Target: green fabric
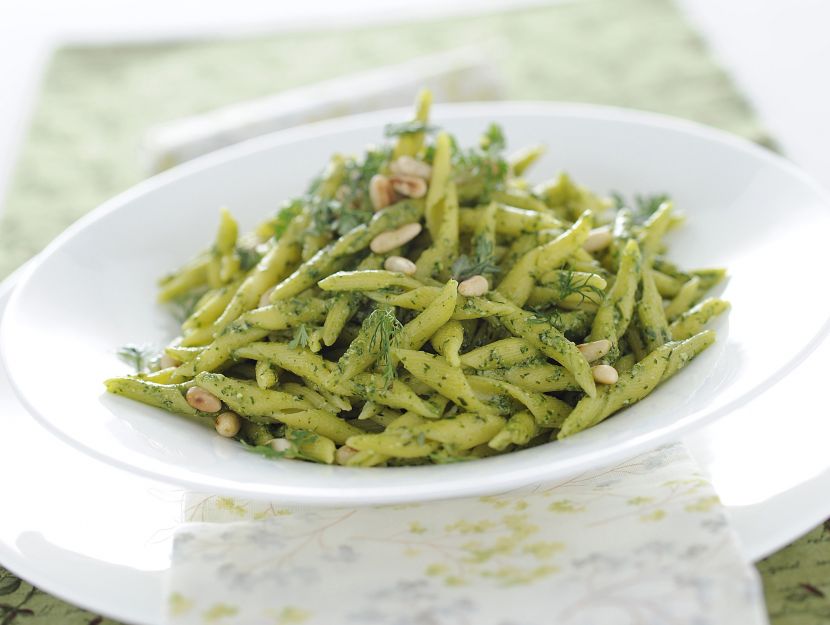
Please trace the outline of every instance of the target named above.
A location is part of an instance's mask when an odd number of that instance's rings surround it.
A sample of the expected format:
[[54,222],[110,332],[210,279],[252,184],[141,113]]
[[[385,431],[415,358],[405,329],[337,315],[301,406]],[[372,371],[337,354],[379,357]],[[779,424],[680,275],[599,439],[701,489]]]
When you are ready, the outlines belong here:
[[830,519],[797,541],[757,565],[763,580],[766,602],[772,625],[824,625],[830,622]]
[[[603,103],[651,110],[693,119],[769,144],[751,110],[674,5],[667,0],[588,0],[540,8],[479,17],[331,32],[287,34],[265,38],[155,46],[64,48],[55,53],[46,71],[39,99],[0,220],[0,278],[8,274],[76,219],[107,198],[141,180],[145,173],[140,157],[141,140],[148,126],[288,88],[471,43],[499,39],[505,57],[500,61],[511,99],[551,99]],[[828,622],[830,541],[818,530],[760,565],[774,625],[809,625]],[[109,622],[47,596],[0,568],[0,625],[12,623],[73,625]]]

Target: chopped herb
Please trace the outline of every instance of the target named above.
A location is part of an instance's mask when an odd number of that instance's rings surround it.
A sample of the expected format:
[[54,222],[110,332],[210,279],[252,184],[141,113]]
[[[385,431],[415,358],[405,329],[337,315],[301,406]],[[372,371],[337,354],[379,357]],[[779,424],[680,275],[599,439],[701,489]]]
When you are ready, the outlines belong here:
[[308,233],[316,235],[328,233],[343,235],[358,226],[370,222],[374,212],[368,192],[369,182],[373,176],[377,174],[390,157],[390,147],[368,150],[362,160],[350,158],[343,163],[343,179],[339,194],[334,198],[325,198],[318,196],[313,186],[305,197],[313,220]]
[[438,127],[419,120],[414,120],[400,123],[387,124],[384,128],[384,135],[390,138],[405,135],[420,133],[433,133],[437,131]]
[[237,247],[236,251],[240,259],[240,269],[243,271],[247,271],[257,265],[263,256],[253,248]]
[[503,188],[509,169],[508,165],[502,154],[505,144],[501,128],[495,124],[491,124],[481,139],[481,149],[472,148],[465,151],[460,149],[453,138],[452,144],[453,152],[453,168],[456,173],[455,180],[461,202],[488,202],[491,194],[495,191]]
[[277,214],[274,225],[274,238],[279,239],[283,235],[293,219],[302,212],[303,202],[301,199],[296,199],[287,203],[281,208]]
[[580,283],[572,271],[563,271],[559,273],[559,286],[561,300],[572,294],[577,294],[580,298],[580,303],[587,301],[597,304],[601,303],[605,295],[604,291],[594,285],[590,284],[590,276],[586,276]]
[[307,430],[297,429],[293,429],[287,434],[286,438],[295,445],[299,447],[307,444],[311,444],[318,440],[319,436],[315,433]]
[[484,237],[478,237],[476,240],[475,252],[472,258],[466,255],[462,255],[452,264],[451,271],[452,277],[458,281],[462,281],[475,275],[492,274],[498,273],[502,270],[494,263],[493,248],[491,241]]
[[289,347],[296,349],[303,348],[308,348],[310,341],[308,330],[305,324],[301,324],[295,331],[292,340],[288,343]]
[[301,446],[314,443],[319,437],[317,434],[306,430],[291,430],[286,433],[285,438],[290,444],[285,450],[281,451],[276,450],[268,444],[260,445],[252,445],[247,443],[243,440],[240,441],[244,448],[253,453],[255,453],[270,459],[286,458],[291,459],[300,459],[312,461],[316,461],[316,459],[310,457],[303,453],[300,448]]
[[208,290],[205,288],[198,288],[187,292],[171,300],[167,305],[170,312],[176,321],[180,324],[184,323],[193,313],[199,301]]
[[505,149],[506,145],[506,140],[502,128],[497,124],[491,123],[482,137],[480,143],[482,149],[491,153],[491,154],[495,154]]
[[618,192],[612,192],[611,196],[617,210],[627,207],[631,209],[636,223],[641,224],[647,220],[651,215],[657,211],[661,204],[671,199],[669,195],[664,193],[649,195],[645,195],[635,194],[633,203],[629,202]]
[[146,372],[156,365],[159,357],[157,351],[151,347],[145,345],[139,346],[132,344],[128,344],[118,349],[116,353],[121,360],[134,368],[136,373]]
[[399,334],[403,327],[401,323],[396,317],[392,308],[388,307],[378,307],[367,318],[366,322],[373,328],[369,344],[369,349],[377,352],[377,362],[383,371],[383,375],[387,388],[396,377],[396,364],[392,359],[391,351],[397,344],[399,340]]

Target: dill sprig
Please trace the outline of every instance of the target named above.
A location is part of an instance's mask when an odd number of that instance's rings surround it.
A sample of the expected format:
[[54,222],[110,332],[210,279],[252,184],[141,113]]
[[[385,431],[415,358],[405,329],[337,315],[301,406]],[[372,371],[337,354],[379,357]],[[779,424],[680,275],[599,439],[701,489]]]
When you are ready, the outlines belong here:
[[[482,136],[479,147],[466,150],[460,148],[455,139],[451,136],[453,170],[455,174],[454,179],[458,189],[459,199],[462,203],[469,202],[487,203],[494,191],[503,188],[508,172],[508,165],[502,154],[505,147],[505,140],[501,127],[496,124],[491,124]],[[430,150],[426,152],[428,162]]]
[[310,345],[310,338],[308,330],[304,323],[295,329],[293,339],[289,342],[288,346],[295,349],[306,348]]
[[561,327],[562,317],[562,311],[554,307],[546,310],[539,308],[529,307],[533,314],[528,320],[529,323],[534,324],[545,323],[557,328]]
[[490,240],[484,237],[477,237],[475,244],[475,249],[472,257],[465,255],[459,256],[453,263],[451,267],[451,274],[454,279],[462,281],[476,275],[493,274],[498,273],[502,270],[495,264],[493,250],[493,246]]
[[617,210],[624,208],[631,209],[635,223],[641,224],[647,220],[651,215],[657,211],[661,204],[671,199],[669,195],[665,193],[661,193],[649,195],[634,194],[633,202],[628,202],[623,195],[618,192],[613,192],[611,196]]
[[200,299],[204,296],[208,289],[206,288],[198,288],[187,292],[171,300],[167,305],[170,312],[176,321],[180,324],[184,323],[193,313]]
[[367,318],[367,322],[372,329],[369,344],[369,349],[377,354],[377,363],[382,370],[384,379],[387,386],[397,377],[397,366],[392,357],[391,351],[398,344],[400,332],[403,327],[391,307],[378,307]]
[[371,220],[374,212],[368,192],[369,182],[373,176],[377,174],[390,157],[390,147],[369,149],[362,159],[348,158],[343,162],[343,177],[336,198],[321,197],[318,193],[320,185],[318,181],[310,187],[304,199],[309,208],[312,221],[309,233],[316,235],[328,233],[343,235],[354,228]]
[[[561,300],[574,293],[580,297],[580,304],[586,301],[596,304],[601,303],[605,295],[604,291],[596,286],[590,283],[590,276],[586,276],[580,283],[574,272],[570,271],[564,271],[559,274],[558,278]],[[590,296],[595,296],[595,299]]]
[[152,347],[145,345],[141,345],[127,344],[118,349],[116,353],[121,360],[134,368],[137,374],[151,370],[156,364],[159,358],[157,351]]

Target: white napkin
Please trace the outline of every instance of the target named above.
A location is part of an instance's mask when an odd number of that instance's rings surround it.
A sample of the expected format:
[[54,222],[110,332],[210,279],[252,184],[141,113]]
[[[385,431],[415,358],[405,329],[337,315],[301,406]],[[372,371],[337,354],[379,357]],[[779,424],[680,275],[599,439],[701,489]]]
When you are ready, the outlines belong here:
[[149,173],[155,173],[220,148],[271,132],[335,117],[399,106],[410,106],[420,88],[429,88],[438,102],[493,100],[503,97],[503,80],[497,69],[493,53],[498,57],[499,41],[491,41],[484,44],[454,49],[414,59],[407,62],[343,76],[335,79],[281,92],[269,97],[234,104],[203,114],[174,121],[151,128],[144,140],[144,153]]
[[167,623],[178,625],[217,623],[288,625],[626,625],[761,625],[767,621],[756,569],[742,559],[719,500],[681,444],[658,449],[605,469],[586,473],[558,483],[541,484],[493,496],[409,505],[347,509],[293,509],[274,504],[211,496],[189,496],[185,523],[176,533],[169,581]]

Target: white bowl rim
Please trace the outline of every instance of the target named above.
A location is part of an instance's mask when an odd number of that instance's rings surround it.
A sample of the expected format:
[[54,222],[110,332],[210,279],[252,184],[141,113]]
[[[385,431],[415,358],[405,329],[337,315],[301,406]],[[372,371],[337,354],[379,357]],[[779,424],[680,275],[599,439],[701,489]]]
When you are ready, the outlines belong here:
[[[539,466],[514,471],[507,476],[493,472],[486,483],[448,482],[437,489],[435,482],[398,489],[391,483],[386,487],[324,488],[295,487],[275,484],[269,492],[247,488],[238,482],[215,477],[210,484],[184,475],[173,475],[137,465],[89,446],[65,433],[37,410],[23,393],[19,392],[4,344],[3,336],[11,331],[9,322],[0,325],[0,353],[16,395],[29,413],[50,432],[71,446],[103,462],[142,476],[180,485],[201,492],[210,492],[323,506],[391,504],[502,492],[549,478],[550,472]],[[146,179],[104,202],[68,227],[22,269],[7,308],[13,310],[23,290],[37,270],[68,241],[87,226],[122,208],[134,199],[193,173],[288,143],[327,134],[378,126],[379,120],[405,118],[411,107],[398,107],[319,121],[271,133],[214,151]],[[701,123],[643,110],[587,103],[509,100],[439,104],[433,108],[433,117],[448,120],[469,116],[528,115],[569,117],[622,122],[679,132],[718,143],[772,164],[793,176],[816,193],[826,207],[830,208],[830,192],[806,172],[784,157],[747,139]],[[791,373],[804,358],[815,350],[830,333],[829,314],[808,343],[787,362],[738,397],[719,407],[699,410],[662,427],[636,435],[622,444],[584,453],[569,463],[567,475],[558,470],[556,477],[570,476],[596,466],[598,455],[606,465],[630,457],[662,443],[679,440],[681,435],[712,422],[756,398]],[[421,466],[384,469],[391,472],[418,470]]]

